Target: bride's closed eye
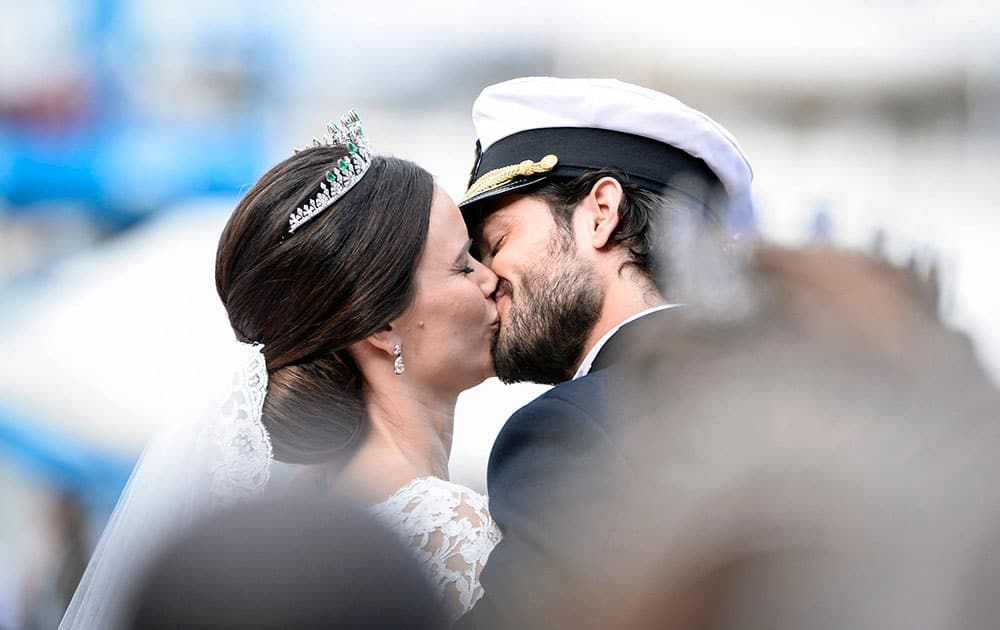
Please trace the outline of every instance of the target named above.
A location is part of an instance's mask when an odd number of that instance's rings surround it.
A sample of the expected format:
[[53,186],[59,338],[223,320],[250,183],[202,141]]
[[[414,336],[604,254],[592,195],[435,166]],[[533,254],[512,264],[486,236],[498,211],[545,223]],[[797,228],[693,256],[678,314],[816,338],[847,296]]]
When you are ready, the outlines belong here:
[[472,245],[472,240],[467,240],[455,261],[455,267],[458,272],[468,275],[476,270],[470,265],[470,249]]

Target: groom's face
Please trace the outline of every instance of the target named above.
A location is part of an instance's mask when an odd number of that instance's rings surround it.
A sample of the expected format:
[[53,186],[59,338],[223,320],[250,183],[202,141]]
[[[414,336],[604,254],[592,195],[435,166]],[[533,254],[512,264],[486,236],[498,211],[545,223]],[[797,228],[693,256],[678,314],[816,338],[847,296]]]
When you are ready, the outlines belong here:
[[494,297],[502,324],[492,351],[497,377],[508,383],[523,381],[554,384],[571,379],[585,350],[589,336],[601,313],[604,295],[602,278],[594,266],[580,256],[572,229],[557,224],[546,202],[536,197],[512,196],[486,216],[481,227],[478,244],[483,262],[499,277]]

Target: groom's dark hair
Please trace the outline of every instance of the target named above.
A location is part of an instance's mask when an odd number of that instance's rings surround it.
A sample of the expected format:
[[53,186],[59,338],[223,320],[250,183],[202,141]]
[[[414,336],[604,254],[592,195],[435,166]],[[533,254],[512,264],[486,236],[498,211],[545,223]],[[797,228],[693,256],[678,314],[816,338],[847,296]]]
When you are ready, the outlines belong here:
[[414,274],[426,240],[434,188],[432,176],[413,162],[376,155],[366,175],[338,201],[290,235],[289,216],[317,194],[327,175],[348,152],[348,147],[325,146],[306,149],[281,162],[264,174],[242,198],[221,235],[216,262],[216,287],[237,337],[242,341],[263,343],[269,378],[262,419],[270,435],[276,459],[293,463],[319,463],[347,456],[359,442],[368,425],[360,372],[347,348],[383,328],[409,306],[415,293]]
[[[547,203],[563,236],[571,242],[573,238],[573,216],[576,208],[587,196],[599,180],[605,177],[612,177],[622,185],[623,195],[618,211],[619,222],[612,236],[612,242],[626,250],[628,258],[623,267],[632,267],[655,286],[660,293],[666,295],[667,262],[663,256],[667,235],[665,231],[672,222],[673,215],[686,212],[697,214],[696,220],[718,225],[720,218],[720,210],[700,203],[695,207],[656,193],[630,182],[627,173],[612,169],[604,169],[586,173],[574,178],[560,178],[547,180],[529,193]],[[706,181],[701,184],[708,188],[717,184]]]

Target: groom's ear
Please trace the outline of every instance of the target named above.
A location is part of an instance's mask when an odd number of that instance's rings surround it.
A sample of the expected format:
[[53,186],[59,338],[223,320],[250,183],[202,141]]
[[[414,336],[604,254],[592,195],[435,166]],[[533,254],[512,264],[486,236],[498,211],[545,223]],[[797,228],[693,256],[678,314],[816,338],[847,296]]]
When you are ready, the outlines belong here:
[[593,186],[587,198],[586,208],[588,212],[586,226],[590,244],[596,249],[603,249],[609,244],[619,222],[619,210],[623,197],[623,190],[620,182],[612,177],[602,177]]

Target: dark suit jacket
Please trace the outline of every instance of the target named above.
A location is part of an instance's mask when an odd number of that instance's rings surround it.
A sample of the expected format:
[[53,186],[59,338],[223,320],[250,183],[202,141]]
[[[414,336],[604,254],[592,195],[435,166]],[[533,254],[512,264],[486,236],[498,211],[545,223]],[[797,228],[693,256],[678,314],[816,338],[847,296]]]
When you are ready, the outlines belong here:
[[656,338],[658,327],[675,312],[671,309],[652,313],[623,326],[600,350],[588,375],[558,385],[514,413],[502,429],[491,452],[488,470],[488,485],[491,513],[503,531],[504,539],[493,551],[481,577],[486,596],[458,623],[460,628],[501,628],[554,627],[559,608],[573,605],[577,597],[600,598],[602,581],[613,579],[613,571],[604,570],[616,560],[616,546],[622,543],[610,519],[574,520],[566,517],[598,497],[606,505],[623,477],[604,474],[610,461],[628,459],[619,449],[614,435],[629,419],[615,413],[617,397],[630,394],[625,367],[636,343],[648,344]]

